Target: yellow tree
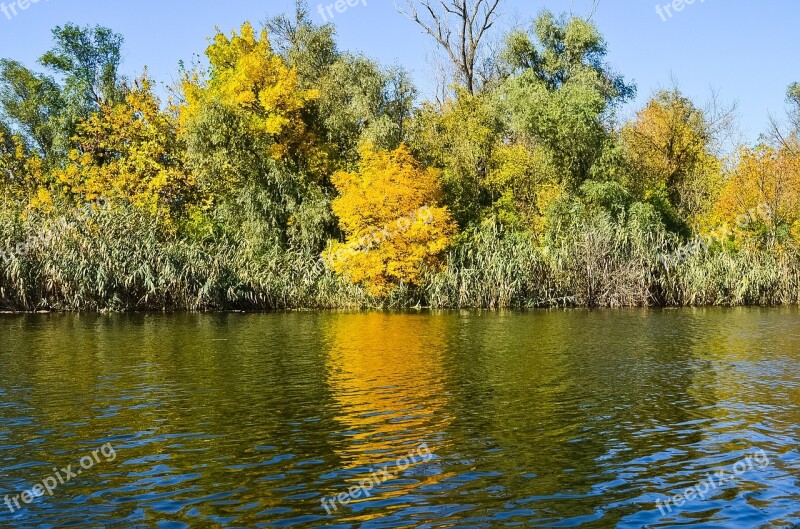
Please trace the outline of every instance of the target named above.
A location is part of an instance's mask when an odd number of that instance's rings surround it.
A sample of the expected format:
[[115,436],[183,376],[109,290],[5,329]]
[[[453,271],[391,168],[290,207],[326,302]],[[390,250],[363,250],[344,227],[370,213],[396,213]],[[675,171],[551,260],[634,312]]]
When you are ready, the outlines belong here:
[[370,144],[361,149],[361,159],[358,172],[339,172],[332,177],[340,196],[332,202],[332,207],[347,238],[346,243],[332,242],[326,254],[326,259],[331,269],[349,278],[352,282],[364,284],[374,296],[385,296],[400,284],[420,285],[425,266],[435,266],[441,253],[447,248],[456,230],[455,224],[447,208],[440,206],[442,195],[438,171],[424,167],[412,155],[405,144],[391,152],[374,150]]
[[[185,102],[180,111],[181,128],[188,138],[190,161],[204,173],[198,176],[211,180],[210,185],[223,192],[239,188],[251,173],[262,173],[264,167],[249,160],[251,153],[260,159],[289,162],[313,174],[324,174],[326,157],[313,134],[309,131],[304,118],[308,105],[318,97],[318,92],[300,88],[296,71],[288,66],[282,57],[274,53],[265,30],[259,36],[248,22],[230,37],[218,32],[206,52],[210,65],[210,74],[207,80],[197,74],[188,76],[183,83],[183,95]],[[229,141],[219,139],[226,134],[236,136]],[[225,114],[214,113],[220,108]],[[223,155],[213,156],[221,151]],[[251,171],[256,164],[257,170]]]
[[51,204],[50,194],[47,190],[48,184],[44,161],[38,153],[27,148],[21,137],[13,134],[0,123],[0,191],[5,208],[12,203],[36,209],[47,209]]
[[677,91],[658,93],[637,115],[637,119],[623,128],[622,137],[634,169],[632,187],[643,196],[665,195],[682,218],[697,223],[712,203],[721,181],[721,164],[711,150],[713,135],[711,127],[703,113]]
[[788,145],[778,149],[767,146],[760,146],[752,149],[743,149],[740,155],[739,163],[726,182],[715,207],[716,220],[721,224],[739,228],[740,235],[756,231],[760,228],[765,227],[771,243],[775,242],[783,229],[790,230],[795,239],[800,239],[800,155]]
[[127,201],[154,214],[162,214],[170,218],[180,213],[192,195],[194,181],[183,169],[182,156],[183,150],[177,138],[177,124],[173,116],[161,110],[158,99],[153,95],[150,81],[143,76],[120,103],[102,106],[101,110],[79,125],[75,140],[79,147],[70,153],[72,163],[57,173],[58,179],[72,194],[81,196],[86,200],[93,200],[102,196],[109,200],[117,199]]

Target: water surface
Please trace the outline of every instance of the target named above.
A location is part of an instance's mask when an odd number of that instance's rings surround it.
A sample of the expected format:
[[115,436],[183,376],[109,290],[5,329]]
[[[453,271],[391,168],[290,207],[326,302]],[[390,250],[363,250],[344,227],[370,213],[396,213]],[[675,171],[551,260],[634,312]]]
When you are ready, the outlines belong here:
[[[658,311],[559,311],[492,313],[466,312],[395,314],[50,315],[0,316],[0,497],[19,494],[64,467],[110,443],[116,455],[113,461],[97,457],[93,466],[13,514],[0,503],[0,527],[239,528],[284,527],[632,527],[791,527],[800,521],[800,311],[793,309],[701,309]],[[721,470],[734,478],[669,512],[655,502],[682,492]],[[325,510],[321,500],[342,494],[386,465],[394,475],[355,500]],[[399,470],[398,459],[425,446],[431,456]],[[737,464],[758,452],[765,458],[736,476]]]

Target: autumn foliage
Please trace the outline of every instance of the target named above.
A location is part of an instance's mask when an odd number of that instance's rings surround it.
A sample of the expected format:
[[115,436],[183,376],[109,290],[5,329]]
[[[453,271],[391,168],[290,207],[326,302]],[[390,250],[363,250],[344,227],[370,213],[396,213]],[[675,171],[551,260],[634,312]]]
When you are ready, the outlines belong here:
[[404,145],[391,152],[377,151],[369,144],[362,149],[358,172],[337,172],[332,179],[340,196],[331,203],[346,237],[345,243],[334,242],[328,250],[328,259],[332,269],[347,276],[352,281],[365,284],[374,295],[379,296],[387,294],[400,284],[420,285],[425,268],[437,265],[439,257],[449,244],[456,229],[448,209],[440,206],[442,195],[439,172],[421,165]]
[[689,100],[676,91],[659,92],[637,115],[636,119],[622,129],[624,144],[631,161],[632,169],[630,185],[646,196],[663,196],[682,218],[692,225],[698,223],[713,199],[719,187],[722,174],[720,161],[711,151],[712,132],[703,112]]
[[789,235],[796,240],[800,240],[800,155],[790,146],[776,148],[761,146],[756,148],[741,150],[739,162],[722,189],[719,199],[715,206],[715,210],[719,223],[734,226],[746,226],[751,235],[761,235],[764,242],[775,244],[782,236],[785,240]]
[[103,104],[99,110],[78,126],[74,139],[75,147],[69,154],[70,163],[63,169],[55,171],[57,182],[71,194],[90,201],[103,197],[109,200],[123,200],[169,221],[178,217],[182,211],[193,199],[193,178],[183,167],[183,149],[177,135],[177,123],[173,117],[161,109],[159,100],[154,96],[150,80],[143,76],[126,95],[123,101],[115,104]]
[[[454,61],[462,73],[438,86],[435,100],[421,100],[408,72],[339,48],[334,25],[316,25],[302,0],[293,14],[273,17],[260,28],[246,22],[234,31],[217,31],[207,44],[204,57],[180,68],[173,85],[161,87],[146,73],[130,79],[120,75],[123,38],[108,28],[67,25],[53,29],[53,46],[32,69],[9,58],[0,61],[0,309],[265,308],[391,306],[505,306],[734,304],[800,302],[800,87],[787,89],[788,115],[755,143],[729,148],[734,113],[713,101],[700,105],[676,89],[657,91],[627,123],[618,120],[637,90],[609,65],[607,43],[591,20],[546,12],[498,41],[497,53],[476,49]],[[470,19],[444,31],[469,31]],[[59,237],[40,237],[59,225]]]
[[269,153],[277,159],[285,156],[301,154],[297,149],[310,140],[302,113],[308,103],[317,97],[316,90],[300,90],[296,72],[287,66],[282,58],[273,52],[267,33],[263,30],[258,36],[250,23],[245,23],[239,32],[229,36],[219,32],[206,52],[211,68],[211,76],[205,86],[198,85],[196,79],[190,77],[183,83],[187,105],[182,109],[182,120],[190,120],[202,111],[203,105],[218,104],[242,117],[249,133],[268,135],[273,141]]

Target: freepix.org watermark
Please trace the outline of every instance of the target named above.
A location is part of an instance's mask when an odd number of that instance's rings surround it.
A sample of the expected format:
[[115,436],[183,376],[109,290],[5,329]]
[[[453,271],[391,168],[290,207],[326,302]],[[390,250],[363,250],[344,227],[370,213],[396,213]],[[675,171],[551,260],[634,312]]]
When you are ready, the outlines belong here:
[[7,3],[4,1],[0,1],[0,12],[2,12],[8,20],[11,20],[23,11],[26,11],[31,5],[39,3],[41,1],[48,2],[51,0],[14,0]]
[[4,497],[5,505],[12,514],[21,509],[26,505],[30,504],[37,498],[47,495],[52,496],[58,487],[67,483],[78,476],[85,470],[89,470],[101,462],[101,455],[106,462],[112,462],[118,457],[112,443],[106,443],[99,449],[94,450],[89,454],[80,459],[78,465],[70,464],[63,468],[53,467],[54,473],[46,477],[28,490],[15,494],[9,494]]
[[399,218],[393,225],[387,224],[383,228],[377,229],[342,247],[332,254],[328,254],[325,258],[329,266],[348,255],[354,255],[361,252],[365,253],[370,251],[376,246],[383,242],[405,233],[411,229],[415,222],[420,222],[426,224],[431,224],[434,219],[434,212],[427,206],[423,206],[409,215]]
[[655,8],[657,14],[665,23],[675,15],[674,14],[682,12],[686,7],[698,3],[704,3],[706,0],[673,0],[663,5],[657,4]]
[[357,485],[350,487],[348,491],[332,497],[323,497],[321,503],[329,516],[338,509],[337,504],[346,505],[352,501],[361,498],[369,498],[374,487],[397,477],[402,472],[406,470],[413,465],[422,462],[426,462],[432,459],[433,455],[427,444],[421,444],[416,450],[412,450],[407,456],[401,457],[395,462],[394,470],[390,471],[390,467],[388,464],[378,471],[374,472],[367,478],[360,480]]
[[748,471],[758,470],[762,471],[771,464],[769,458],[763,450],[759,450],[753,454],[747,456],[733,465],[730,472],[723,469],[709,476],[704,480],[678,494],[671,497],[657,500],[656,505],[663,516],[672,512],[673,508],[679,509],[689,502],[705,500],[709,494],[726,484],[735,481]]
[[316,7],[325,24],[335,17],[334,12],[341,14],[348,10],[349,8],[359,6],[357,5],[367,6],[367,0],[337,0],[334,2],[326,5],[320,4]]

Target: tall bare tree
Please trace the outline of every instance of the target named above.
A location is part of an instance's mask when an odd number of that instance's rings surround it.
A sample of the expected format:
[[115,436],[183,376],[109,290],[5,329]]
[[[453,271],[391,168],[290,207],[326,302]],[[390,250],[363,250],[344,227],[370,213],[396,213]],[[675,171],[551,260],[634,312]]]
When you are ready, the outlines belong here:
[[500,0],[405,0],[405,7],[398,6],[398,10],[419,25],[424,31],[435,39],[438,45],[446,51],[461,77],[468,92],[473,95],[479,88],[480,80],[477,70],[480,65],[481,44],[496,20]]

